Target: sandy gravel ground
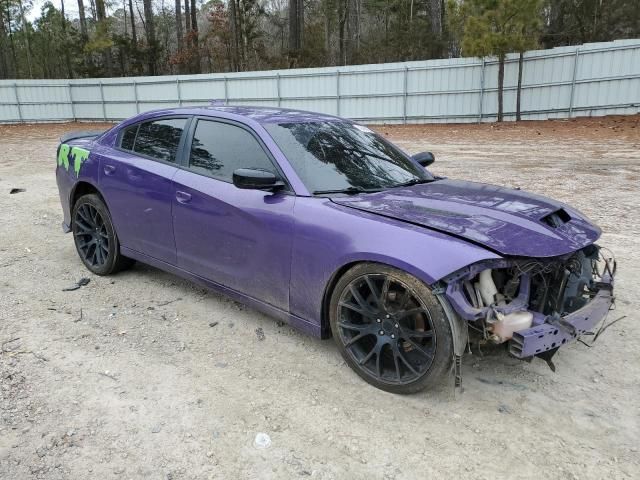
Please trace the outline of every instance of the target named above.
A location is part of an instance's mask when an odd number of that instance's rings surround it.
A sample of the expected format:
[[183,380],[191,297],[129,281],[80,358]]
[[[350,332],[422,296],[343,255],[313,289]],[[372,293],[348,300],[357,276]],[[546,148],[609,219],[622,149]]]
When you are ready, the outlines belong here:
[[[455,395],[450,384],[412,396],[394,396],[367,386],[343,363],[332,342],[309,338],[254,311],[180,279],[144,265],[107,279],[89,275],[77,258],[71,238],[60,231],[61,213],[54,175],[56,138],[66,131],[100,127],[95,125],[0,126],[0,479],[240,479],[249,478],[380,479],[445,478],[468,479],[628,479],[640,477],[640,289],[639,241],[640,235],[640,117],[589,120],[505,125],[375,127],[409,151],[432,150],[438,159],[433,170],[438,174],[525,188],[572,203],[605,229],[601,243],[615,250],[620,264],[617,282],[617,309],[609,318],[628,317],[607,330],[592,348],[577,343],[562,349],[556,357],[557,372],[553,374],[542,360],[526,364],[500,353],[466,356],[463,367],[464,392]],[[261,432],[269,434],[272,444],[263,450],[254,447],[254,437]],[[75,292],[61,291],[86,275],[92,282]],[[25,188],[26,192],[10,195],[10,188]]]

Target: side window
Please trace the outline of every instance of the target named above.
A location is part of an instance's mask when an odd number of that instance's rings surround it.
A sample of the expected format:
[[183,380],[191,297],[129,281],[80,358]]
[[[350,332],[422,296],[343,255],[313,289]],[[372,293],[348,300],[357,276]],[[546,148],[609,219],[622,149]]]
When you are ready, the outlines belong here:
[[133,150],[134,144],[135,139],[139,124],[137,124],[126,128],[122,131],[121,137],[120,148],[127,150]]
[[248,131],[236,126],[219,122],[203,120],[198,120],[192,143],[189,164],[191,169],[196,172],[206,174],[227,181],[232,181],[233,171],[240,168],[249,168],[265,170],[277,174],[276,169],[258,141]]
[[186,123],[186,119],[163,119],[140,124],[134,144],[133,151],[162,161],[175,163],[180,139]]

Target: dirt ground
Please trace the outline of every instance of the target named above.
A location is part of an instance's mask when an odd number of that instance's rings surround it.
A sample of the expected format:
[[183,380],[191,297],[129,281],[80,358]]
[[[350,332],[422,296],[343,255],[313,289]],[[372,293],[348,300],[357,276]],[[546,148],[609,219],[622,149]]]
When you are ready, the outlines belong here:
[[[627,317],[609,328],[592,347],[574,343],[557,353],[555,374],[540,359],[526,364],[501,353],[466,355],[463,367],[464,392],[455,394],[451,385],[411,396],[395,396],[369,387],[344,364],[332,341],[315,340],[248,308],[168,274],[143,265],[108,279],[88,274],[77,257],[71,236],[61,233],[61,212],[54,174],[56,139],[66,131],[101,127],[97,125],[0,126],[0,479],[280,479],[293,478],[336,479],[491,478],[617,479],[640,478],[640,304],[638,239],[640,235],[640,117],[616,118],[495,125],[381,126],[374,127],[409,151],[432,150],[437,158],[433,171],[441,175],[520,187],[574,204],[605,230],[601,242],[618,255],[617,308],[608,319]],[[253,439],[261,432],[271,436],[269,448],[255,448]],[[61,291],[85,276],[91,283],[75,291]],[[10,188],[25,188],[25,193],[9,194]]]

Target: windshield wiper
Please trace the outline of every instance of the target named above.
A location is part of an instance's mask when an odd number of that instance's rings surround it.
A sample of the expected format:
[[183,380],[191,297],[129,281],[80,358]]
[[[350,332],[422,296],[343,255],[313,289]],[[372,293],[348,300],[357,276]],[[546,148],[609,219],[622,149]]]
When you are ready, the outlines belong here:
[[403,187],[416,185],[421,184],[430,183],[434,181],[436,179],[415,179],[410,181],[396,185],[393,187]]
[[349,194],[368,193],[379,192],[379,189],[366,189],[352,186],[341,189],[317,190],[311,192],[315,195],[330,194],[340,193]]

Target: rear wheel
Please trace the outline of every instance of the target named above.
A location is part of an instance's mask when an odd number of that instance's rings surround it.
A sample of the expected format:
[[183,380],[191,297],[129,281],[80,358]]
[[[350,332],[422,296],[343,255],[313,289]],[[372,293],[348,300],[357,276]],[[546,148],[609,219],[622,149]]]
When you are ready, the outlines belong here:
[[108,210],[102,199],[97,194],[88,194],[79,198],[75,203],[72,214],[72,230],[77,252],[85,266],[92,272],[98,275],[108,275],[129,267],[135,262],[120,253],[120,245]]
[[407,273],[388,266],[372,263],[363,263],[351,268],[338,282],[333,292],[330,305],[330,319],[333,336],[344,359],[359,376],[376,387],[394,393],[411,393],[419,391],[437,382],[450,367],[453,353],[453,339],[449,322],[439,301],[425,284]]

